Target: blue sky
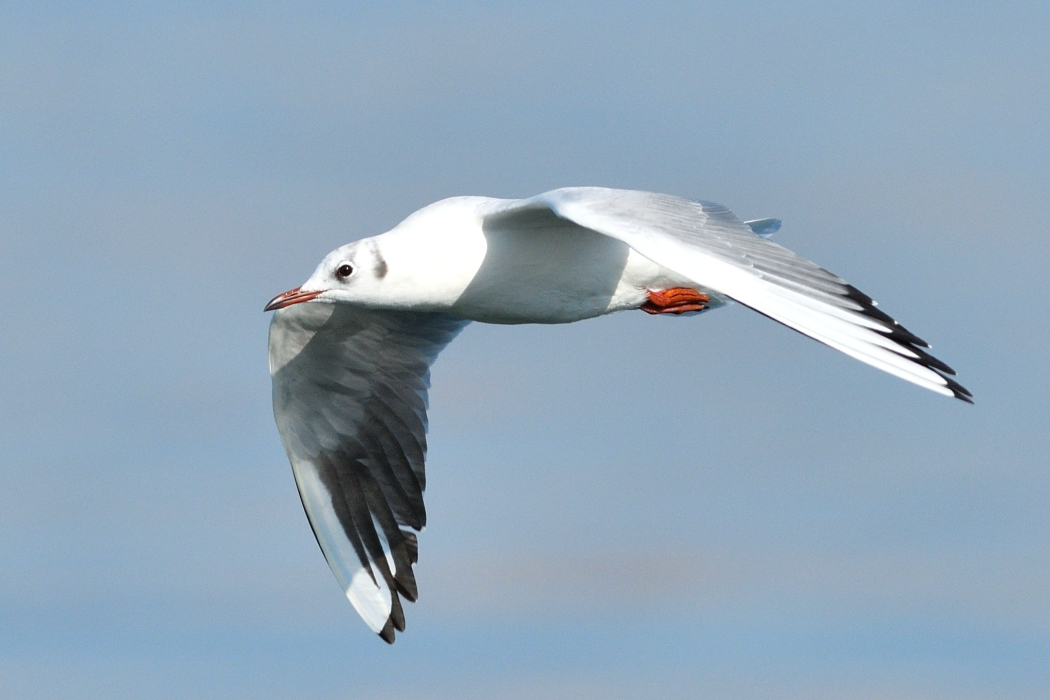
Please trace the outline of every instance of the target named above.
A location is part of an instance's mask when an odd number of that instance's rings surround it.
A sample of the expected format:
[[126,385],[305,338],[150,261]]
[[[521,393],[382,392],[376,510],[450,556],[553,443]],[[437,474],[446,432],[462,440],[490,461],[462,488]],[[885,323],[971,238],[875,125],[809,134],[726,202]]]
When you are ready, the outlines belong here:
[[[1050,475],[1047,468],[1050,317],[1043,301],[1050,251],[1044,218],[1050,179],[1049,9],[1042,3],[754,3],[605,3],[439,4],[122,4],[4,3],[0,16],[0,427],[0,698],[601,698],[1039,698],[1050,684]],[[343,598],[310,533],[270,414],[263,303],[305,279],[325,252],[354,238],[382,232],[422,205],[449,195],[526,196],[567,184],[658,190],[725,203],[745,218],[782,217],[777,240],[848,279],[935,347],[977,397],[975,407],[945,399],[858,364],[737,306],[692,320],[628,313],[564,327],[469,327],[440,358],[433,372],[427,530],[421,538],[420,601],[407,609],[408,631],[390,648],[370,633]]]

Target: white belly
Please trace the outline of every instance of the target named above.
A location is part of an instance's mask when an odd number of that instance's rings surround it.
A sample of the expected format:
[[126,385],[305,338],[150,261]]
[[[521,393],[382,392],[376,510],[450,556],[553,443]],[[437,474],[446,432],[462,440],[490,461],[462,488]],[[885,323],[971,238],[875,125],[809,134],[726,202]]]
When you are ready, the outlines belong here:
[[485,230],[487,246],[484,260],[471,282],[450,310],[454,314],[477,321],[508,324],[525,323],[565,323],[598,316],[614,311],[639,308],[647,299],[647,291],[681,287],[703,288],[696,283],[658,265],[638,254],[622,242],[566,222],[564,227],[511,232]]

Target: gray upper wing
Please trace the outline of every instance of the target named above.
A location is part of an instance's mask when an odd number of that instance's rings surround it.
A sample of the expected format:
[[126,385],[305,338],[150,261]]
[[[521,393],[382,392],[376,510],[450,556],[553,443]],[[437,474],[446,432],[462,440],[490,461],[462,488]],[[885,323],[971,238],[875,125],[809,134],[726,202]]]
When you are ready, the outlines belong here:
[[327,303],[301,303],[276,311],[270,325],[269,354],[275,419],[291,463],[302,501],[319,545],[347,596],[369,626],[389,643],[394,640],[394,630],[404,630],[404,617],[399,595],[413,602],[418,595],[412,567],[417,558],[416,532],[425,526],[424,490],[429,366],[467,322],[441,314],[381,311]]
[[819,341],[875,367],[939,393],[971,402],[971,394],[951,378],[955,371],[926,352],[929,345],[877,308],[874,301],[838,276],[757,234],[721,205],[648,192],[587,187],[557,189],[530,199],[508,202],[489,215],[511,224],[515,217],[529,218],[546,210],[586,228],[623,241],[645,257]]

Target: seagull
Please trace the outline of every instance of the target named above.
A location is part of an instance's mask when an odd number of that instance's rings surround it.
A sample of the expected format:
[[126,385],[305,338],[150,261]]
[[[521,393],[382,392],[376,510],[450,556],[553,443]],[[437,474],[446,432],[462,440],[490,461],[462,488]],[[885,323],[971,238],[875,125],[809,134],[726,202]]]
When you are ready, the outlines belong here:
[[275,419],[307,515],[320,548],[350,602],[373,632],[390,644],[406,626],[401,598],[414,602],[419,594],[413,569],[418,557],[418,534],[425,526],[424,490],[429,369],[441,350],[471,321],[500,324],[567,323],[625,310],[641,310],[650,314],[695,315],[736,302],[865,363],[937,393],[972,403],[972,395],[952,378],[956,372],[928,352],[929,345],[876,307],[876,302],[844,280],[768,239],[781,225],[777,218],[743,222],[725,206],[658,193],[590,187],[560,188],[523,200],[457,196],[426,206],[386,233],[349,243],[328,254],[305,283],[272,299],[264,309],[273,312],[268,345]]

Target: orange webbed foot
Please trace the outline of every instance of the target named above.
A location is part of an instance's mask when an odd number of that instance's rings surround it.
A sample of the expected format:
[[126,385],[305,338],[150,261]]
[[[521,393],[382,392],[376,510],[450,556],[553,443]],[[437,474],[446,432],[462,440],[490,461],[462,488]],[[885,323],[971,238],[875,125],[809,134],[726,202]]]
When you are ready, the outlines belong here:
[[710,299],[707,295],[703,294],[692,288],[673,288],[657,291],[648,290],[648,300],[639,308],[650,314],[662,314],[666,313],[679,314],[690,312],[696,312],[705,310]]

